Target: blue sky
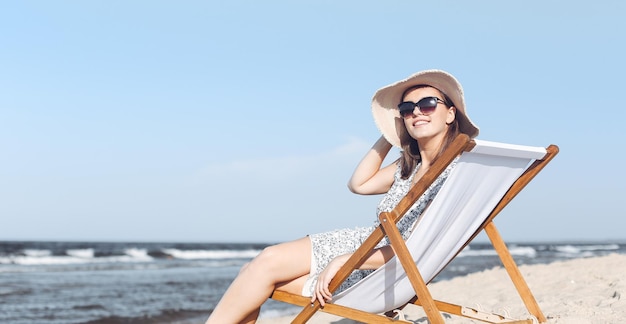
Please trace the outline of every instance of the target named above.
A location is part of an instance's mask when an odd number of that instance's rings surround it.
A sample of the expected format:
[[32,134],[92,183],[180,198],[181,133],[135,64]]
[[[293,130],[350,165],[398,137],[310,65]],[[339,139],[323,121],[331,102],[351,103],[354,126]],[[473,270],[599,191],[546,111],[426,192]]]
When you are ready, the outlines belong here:
[[423,69],[438,68],[454,74],[465,88],[468,113],[481,130],[480,139],[538,146],[559,145],[562,152],[495,221],[508,241],[626,240],[623,196],[626,191],[624,113],[626,2],[616,1],[588,2],[574,1],[38,1],[2,2],[0,11],[0,240],[196,241],[201,242],[241,241],[276,242],[336,228],[372,224],[379,196],[352,195],[345,186],[355,166],[379,135],[371,117],[370,100],[376,89]]

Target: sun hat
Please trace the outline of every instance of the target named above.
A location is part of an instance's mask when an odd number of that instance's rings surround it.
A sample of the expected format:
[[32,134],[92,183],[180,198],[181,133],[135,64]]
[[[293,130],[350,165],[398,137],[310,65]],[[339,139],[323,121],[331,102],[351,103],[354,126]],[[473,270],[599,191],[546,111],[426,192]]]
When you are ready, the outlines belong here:
[[450,98],[456,110],[456,117],[459,123],[459,130],[472,138],[476,137],[479,132],[478,127],[471,121],[467,115],[463,91],[462,87],[456,78],[447,72],[434,69],[421,71],[412,75],[407,78],[394,83],[379,89],[374,95],[372,99],[372,111],[375,123],[378,128],[389,142],[394,146],[401,147],[402,138],[406,138],[409,136],[405,128],[397,107],[405,90],[411,87],[419,85],[427,85],[438,89]]

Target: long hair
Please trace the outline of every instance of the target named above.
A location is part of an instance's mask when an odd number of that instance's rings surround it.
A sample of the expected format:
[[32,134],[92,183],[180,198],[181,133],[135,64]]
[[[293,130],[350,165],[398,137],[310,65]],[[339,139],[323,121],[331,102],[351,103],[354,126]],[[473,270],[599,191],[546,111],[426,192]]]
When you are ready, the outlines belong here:
[[[418,164],[422,160],[417,140],[409,136],[405,136],[406,140],[401,140],[401,145],[402,149],[399,161],[401,169],[401,179],[407,179]],[[432,162],[436,161],[459,133],[459,124],[455,113],[455,119],[448,127],[444,140],[435,158]],[[454,106],[454,104],[448,96],[440,90],[435,87],[428,85],[415,85],[417,86],[410,87],[405,90],[401,98],[403,99],[408,91],[415,89],[429,87],[436,89],[442,94],[444,103],[447,108]],[[404,127],[404,123],[402,123],[402,127]]]

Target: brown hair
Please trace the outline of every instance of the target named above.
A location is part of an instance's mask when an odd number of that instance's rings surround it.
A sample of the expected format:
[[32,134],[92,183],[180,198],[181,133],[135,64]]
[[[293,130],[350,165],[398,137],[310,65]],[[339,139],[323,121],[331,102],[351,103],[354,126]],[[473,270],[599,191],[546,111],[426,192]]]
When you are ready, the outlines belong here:
[[[405,136],[406,139],[401,141],[401,145],[402,149],[399,161],[401,169],[401,179],[407,179],[415,168],[421,161],[421,157],[417,140],[409,136]],[[441,146],[439,152],[433,161],[434,162],[445,150],[456,137],[459,133],[459,124],[455,113],[455,119],[449,126],[444,141]],[[408,92],[415,89],[428,87],[436,89],[442,94],[444,98],[442,98],[446,107],[451,108],[449,107],[455,106],[448,96],[440,90],[435,87],[428,85],[418,85],[407,88],[402,95],[401,99],[402,101],[407,93]]]

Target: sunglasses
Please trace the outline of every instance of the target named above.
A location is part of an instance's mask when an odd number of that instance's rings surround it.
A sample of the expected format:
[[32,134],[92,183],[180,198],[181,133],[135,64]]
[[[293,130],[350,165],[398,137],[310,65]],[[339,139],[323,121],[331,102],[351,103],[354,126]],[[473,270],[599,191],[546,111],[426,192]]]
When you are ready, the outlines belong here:
[[398,107],[400,115],[404,118],[407,118],[413,115],[414,109],[417,107],[420,113],[424,115],[429,115],[433,113],[436,109],[438,103],[446,103],[441,99],[433,96],[431,97],[426,97],[421,99],[415,103],[410,101],[406,101],[399,104]]

